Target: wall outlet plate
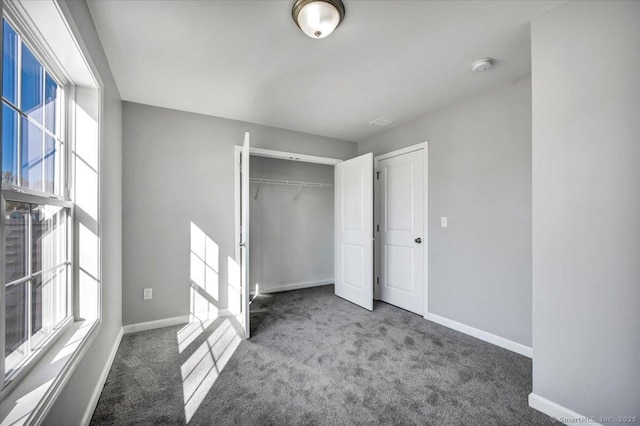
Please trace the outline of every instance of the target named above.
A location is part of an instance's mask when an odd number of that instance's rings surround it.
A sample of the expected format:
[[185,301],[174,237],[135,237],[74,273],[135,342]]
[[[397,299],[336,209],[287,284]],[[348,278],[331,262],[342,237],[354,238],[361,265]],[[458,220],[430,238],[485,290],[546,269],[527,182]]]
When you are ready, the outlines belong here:
[[143,296],[145,300],[150,299],[152,299],[152,288],[145,288],[143,292]]
[[441,217],[441,227],[445,228],[448,227],[448,221],[447,217]]

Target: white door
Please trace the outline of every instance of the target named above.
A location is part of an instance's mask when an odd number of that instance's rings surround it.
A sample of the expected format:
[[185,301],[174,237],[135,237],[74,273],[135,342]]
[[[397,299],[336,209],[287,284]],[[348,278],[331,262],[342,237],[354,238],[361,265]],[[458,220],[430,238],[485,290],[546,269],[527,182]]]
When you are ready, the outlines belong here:
[[351,302],[369,310],[373,310],[373,154],[369,153],[353,159],[339,163],[335,167],[335,294]]
[[377,161],[378,191],[379,244],[380,256],[379,296],[381,300],[423,316],[425,312],[425,238],[425,180],[424,149],[413,151]]
[[249,276],[250,263],[249,262],[249,225],[250,221],[249,215],[250,207],[249,209],[250,171],[249,165],[250,151],[250,136],[249,132],[245,132],[241,156],[241,248],[241,299],[242,321],[246,338],[250,338],[250,310],[249,287],[250,283]]

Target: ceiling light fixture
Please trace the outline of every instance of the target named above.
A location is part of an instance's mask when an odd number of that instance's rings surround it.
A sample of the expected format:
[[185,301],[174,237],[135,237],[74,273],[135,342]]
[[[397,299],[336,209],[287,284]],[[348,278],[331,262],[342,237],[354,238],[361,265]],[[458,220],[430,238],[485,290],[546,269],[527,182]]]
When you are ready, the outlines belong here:
[[342,21],[345,14],[344,3],[340,0],[296,0],[293,6],[292,13],[293,20],[304,33],[310,37],[316,39],[324,38],[331,34]]
[[487,70],[491,68],[495,62],[495,60],[491,58],[485,58],[474,61],[471,66],[472,71],[477,72],[482,72]]

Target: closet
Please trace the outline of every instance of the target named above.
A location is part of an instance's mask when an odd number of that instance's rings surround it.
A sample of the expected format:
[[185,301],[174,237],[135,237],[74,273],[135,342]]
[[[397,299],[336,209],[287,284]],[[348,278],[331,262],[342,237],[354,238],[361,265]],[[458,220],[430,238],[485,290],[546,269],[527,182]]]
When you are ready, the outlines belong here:
[[249,260],[250,274],[250,292],[252,296],[258,293],[269,293],[330,284],[334,283],[334,166],[314,163],[256,156],[250,157],[250,188],[249,195],[251,240]]
[[235,179],[236,243],[235,259],[229,260],[229,312],[238,318],[246,338],[250,338],[250,313],[251,295],[311,287],[334,283],[334,294],[368,310],[373,310],[374,288],[374,226],[373,194],[374,190],[373,153],[368,153],[346,160],[252,147],[250,134],[245,132],[243,144],[235,147],[234,162]]

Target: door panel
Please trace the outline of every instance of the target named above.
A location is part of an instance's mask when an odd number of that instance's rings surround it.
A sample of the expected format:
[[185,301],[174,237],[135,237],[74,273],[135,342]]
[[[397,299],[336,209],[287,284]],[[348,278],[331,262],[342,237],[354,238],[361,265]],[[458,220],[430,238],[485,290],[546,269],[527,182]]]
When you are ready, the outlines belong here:
[[373,310],[373,155],[370,153],[335,165],[335,294],[368,310]]
[[380,299],[386,302],[418,314],[424,315],[425,298],[424,294],[425,280],[424,241],[417,242],[416,239],[424,240],[424,204],[424,151],[422,149],[378,161],[378,167],[380,174],[378,207],[380,223],[379,239],[380,255]]
[[387,261],[386,280],[384,281],[387,287],[405,291],[413,294],[414,289],[413,286],[414,282],[413,275],[415,271],[413,248],[386,244],[384,248]]

